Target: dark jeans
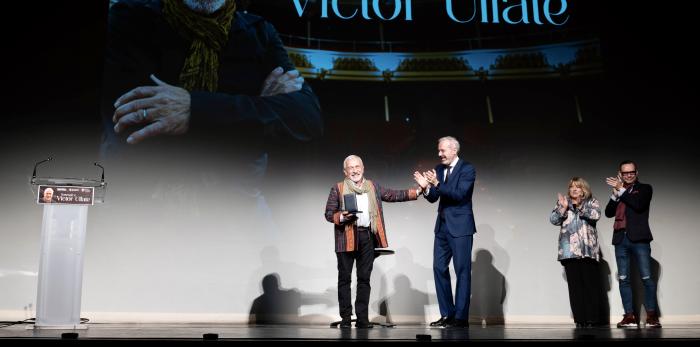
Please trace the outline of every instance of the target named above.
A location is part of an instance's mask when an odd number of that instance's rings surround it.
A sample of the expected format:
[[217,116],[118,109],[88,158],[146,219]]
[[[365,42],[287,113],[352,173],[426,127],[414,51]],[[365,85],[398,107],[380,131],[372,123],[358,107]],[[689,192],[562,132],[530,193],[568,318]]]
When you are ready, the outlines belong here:
[[564,259],[561,262],[564,267],[568,285],[569,297],[571,308],[575,322],[580,324],[591,323],[596,324],[602,322],[600,315],[600,297],[602,290],[600,280],[599,265],[596,260],[589,258],[583,258],[581,259]]
[[619,288],[624,310],[626,314],[634,312],[633,303],[633,296],[630,278],[630,258],[635,256],[645,290],[645,299],[644,304],[647,311],[657,311],[657,284],[652,280],[651,265],[651,250],[649,242],[641,242],[637,243],[630,241],[626,233],[621,243],[615,246],[615,253],[618,270]]
[[357,250],[352,252],[337,252],[338,268],[338,298],[340,315],[342,319],[350,319],[352,314],[351,295],[351,276],[354,262],[357,261],[357,292],[355,304],[355,309],[358,322],[369,322],[368,315],[368,306],[370,294],[370,278],[373,267],[374,255],[374,237],[370,229],[358,228],[357,242],[358,246]]

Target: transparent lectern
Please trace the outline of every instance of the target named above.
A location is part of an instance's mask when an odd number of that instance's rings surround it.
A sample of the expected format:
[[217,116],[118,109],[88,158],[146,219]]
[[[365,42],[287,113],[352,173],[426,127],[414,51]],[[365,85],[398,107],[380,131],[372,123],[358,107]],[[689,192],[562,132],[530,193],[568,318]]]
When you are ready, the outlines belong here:
[[43,214],[39,263],[35,329],[87,329],[87,325],[80,325],[83,262],[88,209],[93,203],[103,203],[107,185],[104,180],[104,168],[97,163],[93,163],[102,169],[102,179],[36,177],[37,166],[54,159],[50,157],[35,165],[30,183],[37,203],[43,205]]

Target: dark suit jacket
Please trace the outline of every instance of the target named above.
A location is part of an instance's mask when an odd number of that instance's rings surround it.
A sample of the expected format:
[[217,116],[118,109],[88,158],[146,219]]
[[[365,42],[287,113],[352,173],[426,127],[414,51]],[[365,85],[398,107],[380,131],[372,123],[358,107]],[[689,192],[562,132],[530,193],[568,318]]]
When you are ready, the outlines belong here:
[[626,206],[625,210],[626,224],[626,229],[614,230],[613,237],[613,244],[616,245],[622,242],[625,230],[628,237],[632,242],[651,242],[653,239],[649,225],[649,212],[653,191],[652,186],[648,184],[643,184],[638,181],[629,189],[616,201],[610,199],[605,209],[605,215],[610,218],[615,217],[617,207],[620,201],[624,202]]
[[427,200],[432,203],[439,199],[438,216],[436,221],[435,232],[438,232],[440,220],[440,216],[444,215],[449,233],[454,237],[473,235],[476,231],[475,223],[472,206],[472,198],[476,174],[473,166],[469,163],[459,159],[449,176],[448,183],[444,185],[443,181],[445,166],[441,164],[435,167],[439,183],[438,187],[431,187],[426,197]]
[[[178,85],[180,73],[191,44],[186,41],[167,23],[162,13],[162,3],[158,0],[122,0],[113,4],[109,10],[108,33],[103,82],[102,114],[104,130],[102,154],[108,157],[112,154],[132,154],[138,146],[138,153],[152,147],[161,155],[190,149],[194,146],[206,146],[209,151],[224,147],[235,148],[242,145],[241,154],[251,158],[258,158],[262,155],[264,143],[272,139],[287,138],[306,140],[322,135],[322,124],[319,102],[306,82],[301,91],[264,97],[259,96],[264,79],[275,67],[280,66],[286,71],[294,68],[274,27],[261,17],[239,11],[235,14],[227,43],[220,54],[218,91],[214,92],[192,91],[190,128],[187,135],[154,137],[134,147],[125,143],[127,134],[116,134],[113,129],[112,115],[114,111],[113,104],[119,96],[138,86],[155,86],[148,76],[152,73],[167,84]],[[222,154],[215,157],[233,157]],[[192,143],[182,145],[186,140]]]

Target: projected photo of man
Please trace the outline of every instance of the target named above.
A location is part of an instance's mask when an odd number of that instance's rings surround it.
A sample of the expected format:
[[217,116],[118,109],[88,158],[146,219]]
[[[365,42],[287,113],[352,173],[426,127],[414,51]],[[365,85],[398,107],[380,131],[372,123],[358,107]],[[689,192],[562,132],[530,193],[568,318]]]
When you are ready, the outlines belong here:
[[261,17],[238,10],[235,0],[121,0],[112,2],[109,10],[108,33],[101,112],[103,126],[102,155],[107,158],[128,157],[137,151],[161,159],[176,156],[185,161],[191,157],[208,157],[227,162],[240,159],[241,164],[256,164],[244,173],[259,176],[264,172],[267,160],[262,146],[267,139],[283,137],[298,140],[308,140],[320,135],[322,128],[320,109],[316,96],[291,63],[274,27]]
[[[195,215],[204,208],[200,201],[228,201],[227,206],[243,206],[252,210],[260,206],[266,210],[266,203],[261,201],[261,182],[267,169],[268,158],[265,146],[270,142],[285,141],[306,141],[321,136],[322,122],[317,97],[292,64],[273,25],[262,17],[240,10],[235,0],[120,0],[110,3],[101,106],[103,132],[101,150],[102,160],[111,165],[114,179],[142,187],[146,198],[154,197],[168,203],[173,200]],[[235,203],[229,202],[232,195],[241,199]],[[138,176],[133,175],[134,170],[140,171]]]

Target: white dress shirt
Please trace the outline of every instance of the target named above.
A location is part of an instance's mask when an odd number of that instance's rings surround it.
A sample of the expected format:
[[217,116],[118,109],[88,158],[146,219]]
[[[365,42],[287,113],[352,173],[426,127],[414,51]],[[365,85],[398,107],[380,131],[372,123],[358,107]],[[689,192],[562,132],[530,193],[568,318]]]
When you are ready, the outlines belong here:
[[357,226],[364,227],[370,227],[369,205],[369,201],[368,194],[356,194],[357,205],[360,212],[356,214],[358,218],[356,222]]
[[[459,158],[457,155],[454,160],[451,162],[449,166],[450,170],[449,169],[450,173],[451,174],[459,159]],[[443,181],[444,183],[447,178],[448,172],[448,168],[445,168],[444,172]]]

